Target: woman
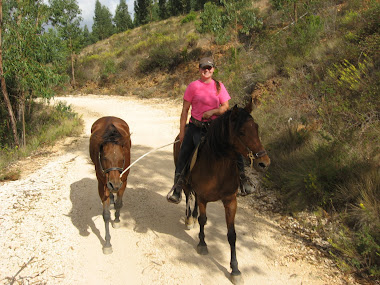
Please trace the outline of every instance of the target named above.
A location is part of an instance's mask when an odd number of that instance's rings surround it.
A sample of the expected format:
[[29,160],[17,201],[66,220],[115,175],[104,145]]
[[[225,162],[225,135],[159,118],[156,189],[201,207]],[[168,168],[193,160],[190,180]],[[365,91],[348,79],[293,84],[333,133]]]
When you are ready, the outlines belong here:
[[[174,184],[167,197],[168,201],[176,204],[181,201],[182,187],[181,174],[195,148],[199,143],[203,135],[206,131],[207,123],[226,112],[229,107],[229,101],[231,98],[223,84],[212,78],[215,68],[213,58],[207,57],[200,59],[199,66],[200,79],[194,81],[189,84],[185,92],[183,100],[183,106],[180,119],[180,128],[179,139],[181,143],[181,147],[177,164],[175,171]],[[245,189],[241,189],[242,193],[248,194],[252,192],[252,188],[249,184],[244,174],[244,166],[242,157],[239,156],[238,165],[243,185]],[[191,116],[188,127],[185,134],[185,128],[190,107],[191,105]]]

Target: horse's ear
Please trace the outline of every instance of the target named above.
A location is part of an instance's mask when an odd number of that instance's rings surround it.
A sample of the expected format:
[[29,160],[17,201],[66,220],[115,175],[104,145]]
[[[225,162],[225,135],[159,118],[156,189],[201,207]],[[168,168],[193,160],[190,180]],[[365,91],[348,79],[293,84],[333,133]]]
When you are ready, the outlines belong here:
[[253,108],[253,103],[251,98],[247,104],[244,109],[250,114],[252,112]]

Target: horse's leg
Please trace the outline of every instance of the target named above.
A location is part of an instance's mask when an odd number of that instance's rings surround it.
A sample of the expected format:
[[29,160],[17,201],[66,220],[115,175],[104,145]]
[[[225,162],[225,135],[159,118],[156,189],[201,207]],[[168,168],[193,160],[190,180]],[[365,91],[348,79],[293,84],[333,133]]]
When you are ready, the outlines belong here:
[[190,230],[192,228],[193,224],[192,214],[191,207],[191,200],[192,198],[190,193],[189,195],[186,191],[185,193],[186,201],[185,219],[185,226],[187,230]]
[[117,193],[117,199],[115,203],[115,219],[113,223],[112,224],[114,228],[119,228],[120,224],[120,211],[123,205],[123,201],[122,201],[124,190],[125,192],[125,187],[122,187]]
[[110,242],[111,237],[110,235],[109,226],[111,218],[110,207],[110,200],[108,196],[107,198],[104,202],[103,200],[103,217],[105,225],[105,244],[103,248],[103,253],[106,254],[111,254],[112,252],[112,246]]
[[195,195],[195,201],[192,214],[194,221],[195,224],[197,222],[198,214],[198,203]]
[[197,207],[197,204],[195,195],[192,193],[185,192],[186,198],[186,212],[185,225],[187,230],[189,230],[195,226],[196,222],[197,216],[194,216],[195,207]]
[[237,284],[242,282],[241,273],[238,268],[238,264],[236,256],[236,235],[234,223],[237,206],[236,195],[231,198],[227,199],[223,199],[223,203],[225,208],[225,213],[227,228],[228,229],[227,236],[231,251],[231,255],[230,266],[232,270],[231,275],[231,280],[233,284]]
[[199,202],[199,208],[200,214],[198,218],[199,226],[200,224],[199,240],[200,240],[198,245],[197,248],[197,252],[202,255],[204,255],[208,254],[207,243],[206,245],[205,240],[204,227],[207,221],[206,211],[206,207],[207,203],[203,202]]

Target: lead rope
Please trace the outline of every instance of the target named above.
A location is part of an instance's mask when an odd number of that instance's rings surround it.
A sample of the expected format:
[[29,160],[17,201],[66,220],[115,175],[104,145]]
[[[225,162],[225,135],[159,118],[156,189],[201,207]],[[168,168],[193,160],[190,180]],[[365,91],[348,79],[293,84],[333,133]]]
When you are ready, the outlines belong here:
[[180,141],[178,140],[177,140],[173,142],[162,146],[154,149],[146,153],[140,157],[126,168],[120,175],[120,179],[121,178],[123,174],[127,172],[132,166],[144,157],[153,152],[165,147],[176,143]]

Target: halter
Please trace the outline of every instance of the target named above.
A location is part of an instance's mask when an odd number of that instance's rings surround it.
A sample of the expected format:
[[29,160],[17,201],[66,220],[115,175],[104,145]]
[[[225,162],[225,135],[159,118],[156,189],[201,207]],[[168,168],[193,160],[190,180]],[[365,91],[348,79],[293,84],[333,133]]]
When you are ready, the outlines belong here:
[[100,168],[102,172],[104,175],[112,171],[116,170],[120,172],[121,173],[122,173],[125,165],[125,158],[123,161],[123,166],[122,168],[118,167],[113,167],[107,168],[105,171],[103,168],[101,161],[100,153],[99,151],[99,156],[98,156]]
[[267,154],[266,150],[263,150],[256,153],[253,153],[253,152],[249,147],[244,144],[242,140],[238,137],[239,142],[245,147],[248,152],[247,156],[249,157],[250,161],[250,166],[252,169],[254,160],[262,157],[266,155],[268,155]]

